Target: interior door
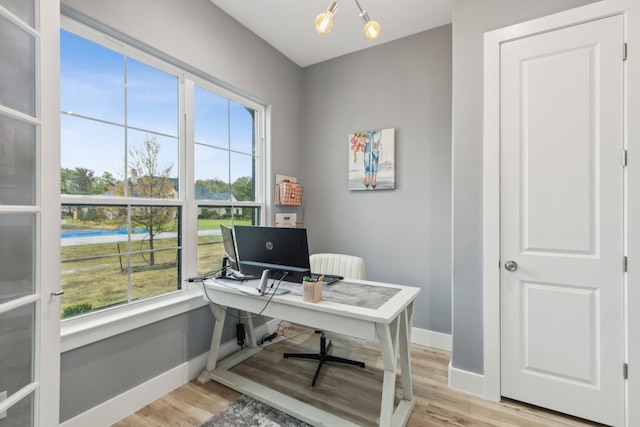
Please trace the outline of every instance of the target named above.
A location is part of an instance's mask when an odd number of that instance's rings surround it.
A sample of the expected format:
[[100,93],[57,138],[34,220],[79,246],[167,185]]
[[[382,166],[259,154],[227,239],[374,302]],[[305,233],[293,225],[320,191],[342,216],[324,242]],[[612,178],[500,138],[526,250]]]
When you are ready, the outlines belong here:
[[623,210],[623,42],[623,16],[614,16],[505,43],[501,48],[501,390],[503,396],[610,425],[624,425],[623,257],[624,253]]

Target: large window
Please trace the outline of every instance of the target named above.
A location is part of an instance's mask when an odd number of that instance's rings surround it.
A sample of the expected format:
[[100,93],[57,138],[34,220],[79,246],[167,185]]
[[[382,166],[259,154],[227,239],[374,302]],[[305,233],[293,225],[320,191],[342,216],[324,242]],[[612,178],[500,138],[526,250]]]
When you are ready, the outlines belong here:
[[263,199],[262,131],[264,108],[218,87],[206,79],[193,75],[133,47],[118,43],[74,22],[64,20],[61,35],[61,103],[62,283],[64,291],[61,316],[65,318],[181,291],[184,277],[214,270],[221,265],[220,223],[260,223]]

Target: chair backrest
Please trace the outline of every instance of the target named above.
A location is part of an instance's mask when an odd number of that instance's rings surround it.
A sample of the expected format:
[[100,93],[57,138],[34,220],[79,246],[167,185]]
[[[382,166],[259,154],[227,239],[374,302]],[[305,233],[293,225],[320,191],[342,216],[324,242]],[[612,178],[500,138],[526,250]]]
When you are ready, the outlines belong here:
[[310,254],[310,265],[312,273],[329,274],[342,276],[345,278],[366,280],[365,262],[363,258],[356,256],[340,254],[326,253]]

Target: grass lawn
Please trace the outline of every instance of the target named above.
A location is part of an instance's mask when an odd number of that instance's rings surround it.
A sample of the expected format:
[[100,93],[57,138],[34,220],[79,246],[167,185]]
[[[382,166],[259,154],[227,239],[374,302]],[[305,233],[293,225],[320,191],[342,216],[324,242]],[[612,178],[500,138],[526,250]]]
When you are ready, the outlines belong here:
[[[140,241],[132,241],[132,247],[128,251],[127,242],[86,244],[61,247],[61,279],[64,292],[61,303],[61,316],[66,312],[79,315],[78,310],[95,310],[176,291],[182,288],[182,279],[179,275],[178,260],[181,250],[178,246],[177,238],[154,239],[153,261],[148,239]],[[222,263],[223,249],[221,236],[216,234],[198,236],[198,274],[203,274],[219,269]],[[67,220],[63,229],[106,230],[114,230],[119,227],[113,223],[90,224],[86,222]],[[220,224],[231,225],[230,220],[219,220],[207,219],[198,221],[198,230],[219,230]],[[251,221],[236,221],[237,225],[250,225]]]

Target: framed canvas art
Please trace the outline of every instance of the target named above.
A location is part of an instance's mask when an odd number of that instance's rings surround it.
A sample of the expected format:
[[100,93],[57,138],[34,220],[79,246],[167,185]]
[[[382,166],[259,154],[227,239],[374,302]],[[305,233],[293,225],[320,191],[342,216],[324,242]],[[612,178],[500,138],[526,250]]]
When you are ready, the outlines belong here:
[[395,190],[395,128],[389,128],[356,132],[349,135],[349,163],[348,186],[349,190]]

